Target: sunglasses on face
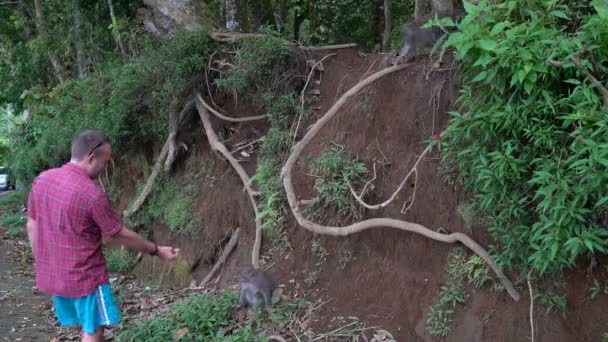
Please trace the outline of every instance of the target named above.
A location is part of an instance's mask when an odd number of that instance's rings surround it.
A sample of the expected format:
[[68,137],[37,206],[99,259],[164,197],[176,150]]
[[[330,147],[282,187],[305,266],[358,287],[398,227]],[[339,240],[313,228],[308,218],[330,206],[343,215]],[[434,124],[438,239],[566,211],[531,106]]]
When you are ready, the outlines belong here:
[[88,156],[92,155],[96,149],[103,145],[103,142],[98,143],[95,147],[92,148],[88,154]]

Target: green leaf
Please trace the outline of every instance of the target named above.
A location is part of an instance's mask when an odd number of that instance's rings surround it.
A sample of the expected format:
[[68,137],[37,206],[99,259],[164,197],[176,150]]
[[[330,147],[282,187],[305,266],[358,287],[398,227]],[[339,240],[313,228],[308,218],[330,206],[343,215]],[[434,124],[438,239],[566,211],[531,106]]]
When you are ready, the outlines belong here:
[[575,79],[568,79],[564,81],[564,82],[576,85],[578,85],[582,84],[579,80]]
[[488,51],[493,51],[495,50],[497,46],[497,42],[493,40],[485,39],[481,39],[479,42],[480,47],[485,50]]
[[487,73],[486,71],[481,71],[476,77],[471,80],[471,82],[477,82],[482,80],[486,77]]
[[608,4],[604,1],[596,1],[593,5],[593,6],[601,19],[607,19],[608,17]]
[[551,13],[553,16],[568,20],[570,20],[570,18],[564,13],[560,11],[552,11]]
[[494,36],[504,31],[504,30],[507,25],[507,23],[505,22],[499,22],[493,27],[490,33],[490,35]]

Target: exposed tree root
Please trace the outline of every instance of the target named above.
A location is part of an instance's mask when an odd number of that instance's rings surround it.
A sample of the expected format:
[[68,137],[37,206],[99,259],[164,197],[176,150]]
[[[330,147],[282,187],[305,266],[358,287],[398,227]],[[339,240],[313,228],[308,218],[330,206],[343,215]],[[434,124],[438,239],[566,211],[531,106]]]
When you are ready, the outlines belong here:
[[254,210],[256,229],[255,240],[252,253],[252,264],[255,268],[259,268],[259,256],[261,247],[262,233],[262,226],[256,201],[255,200],[255,194],[250,185],[250,178],[240,164],[228,150],[219,140],[211,124],[207,107],[208,107],[199,92],[196,95],[195,103],[205,130],[211,149],[220,153],[226,158],[239,175],[247,192]]
[[278,335],[273,335],[268,337],[268,341],[275,341],[282,342],[286,342],[286,340],[282,337]]
[[204,287],[207,283],[214,275],[219,268],[226,260],[229,255],[236,245],[237,245],[240,233],[240,228],[237,228],[232,235],[228,243],[225,247],[220,257],[215,264],[211,270],[199,284],[199,287]]
[[348,183],[349,188],[354,198],[362,205],[366,208],[373,210],[384,208],[392,202],[403,188],[412,174],[417,171],[417,168],[421,160],[427,155],[431,148],[431,145],[428,145],[418,158],[415,163],[393,194],[385,201],[381,203],[373,205],[368,204],[362,200],[363,191],[361,195],[357,195],[354,189],[350,183]]
[[282,170],[281,175],[290,207],[298,223],[303,227],[313,232],[326,235],[339,236],[345,236],[357,233],[371,228],[386,227],[417,233],[434,240],[449,243],[461,242],[484,260],[497,275],[499,280],[514,300],[519,301],[520,295],[509,280],[495,264],[487,251],[464,233],[454,233],[446,235],[435,232],[419,224],[388,218],[377,218],[365,220],[345,227],[322,226],[306,219],[301,213],[295,193],[292,180],[292,170],[297,160],[305,148],[312,140],[320,130],[338,111],[347,101],[365,87],[383,77],[400,70],[407,68],[411,64],[401,64],[384,69],[367,77],[349,90],[313,125],[302,139],[294,147]]
[[[238,40],[243,38],[262,37],[267,37],[269,36],[264,34],[248,33],[220,32],[210,32],[209,34],[210,38],[218,42],[225,43],[234,43]],[[347,48],[356,47],[357,45],[353,43],[347,44],[331,45],[323,46],[303,46],[297,42],[276,38],[282,40],[286,44],[292,46],[298,47],[304,50],[314,51],[329,50],[342,49]]]
[[532,270],[531,269],[528,273],[527,278],[527,284],[529,289],[530,297],[530,317],[531,337],[531,342],[534,342],[535,338],[535,333],[533,315],[533,309],[534,301],[533,292],[531,284],[531,274]]
[[176,101],[174,108],[170,108],[169,129],[169,148],[167,156],[165,162],[165,171],[169,172],[174,162],[177,155],[177,144],[175,139],[179,130],[179,128],[186,114],[191,111],[194,107],[194,101],[192,100],[188,101],[184,106],[178,116],[177,113],[177,96],[172,101]]
[[246,122],[251,121],[262,120],[266,118],[266,116],[264,115],[255,116],[239,118],[235,118],[226,116],[220,113],[205,102],[202,103],[207,110],[215,115],[219,118],[226,121],[233,122]]
[[140,208],[151,191],[154,182],[160,171],[162,165],[168,153],[170,142],[168,138],[162,149],[154,166],[152,173],[148,179],[145,186],[143,190],[135,201],[131,207],[123,212],[123,216],[126,218],[130,217],[133,214]]

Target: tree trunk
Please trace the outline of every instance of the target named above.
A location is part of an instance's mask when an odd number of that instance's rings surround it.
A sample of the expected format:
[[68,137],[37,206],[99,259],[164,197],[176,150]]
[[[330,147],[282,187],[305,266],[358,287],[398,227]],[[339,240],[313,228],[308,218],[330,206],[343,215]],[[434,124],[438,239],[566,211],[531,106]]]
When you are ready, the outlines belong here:
[[249,2],[249,6],[251,15],[251,26],[252,32],[256,31],[262,26],[266,25],[278,27],[276,20],[275,2],[271,0],[255,0]]
[[114,37],[121,52],[122,57],[126,57],[127,55],[125,47],[120,36],[120,32],[118,29],[116,17],[114,11],[112,0],[108,0],[108,6],[109,6],[112,23],[112,30]]
[[240,27],[240,23],[237,16],[237,0],[226,0],[225,4],[226,22],[226,28],[230,31],[238,31]]
[[[55,72],[55,74],[60,83],[65,82],[65,68],[59,59],[50,48],[47,50],[47,54]],[[41,1],[39,0],[34,0],[35,10],[35,14],[36,18],[35,23],[40,35],[43,37],[48,39],[48,35],[44,25]]]
[[431,2],[433,10],[433,15],[437,15],[437,17],[441,18],[451,16],[453,12],[453,4],[452,0],[431,0]]
[[81,33],[82,20],[81,15],[79,4],[75,1],[73,2],[74,8],[73,7],[74,23],[74,29],[76,37],[75,45],[76,47],[76,59],[79,77],[86,78],[88,73],[86,64],[86,60],[85,53],[82,42]]
[[275,2],[274,9],[274,13],[276,25],[279,32],[284,32],[286,28],[287,8],[286,0],[276,0]]
[[384,0],[384,31],[382,47],[382,51],[385,52],[389,50],[390,49],[390,45],[392,26],[390,2],[390,0]]
[[420,23],[423,19],[425,12],[425,7],[424,5],[426,0],[415,0],[415,21],[416,23]]

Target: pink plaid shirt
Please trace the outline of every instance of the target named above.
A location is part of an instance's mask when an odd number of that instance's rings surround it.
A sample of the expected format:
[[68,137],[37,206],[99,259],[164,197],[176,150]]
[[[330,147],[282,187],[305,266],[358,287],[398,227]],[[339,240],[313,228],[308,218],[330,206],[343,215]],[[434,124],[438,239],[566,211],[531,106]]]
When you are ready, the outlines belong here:
[[43,172],[33,182],[28,205],[28,216],[37,222],[37,237],[34,250],[37,287],[42,291],[52,294],[67,297],[79,297],[89,295],[100,285],[108,282],[108,275],[102,251],[102,234],[109,236],[116,235],[122,228],[121,223],[114,211],[107,196],[88,176],[84,170],[74,164],[68,163],[62,167]]

